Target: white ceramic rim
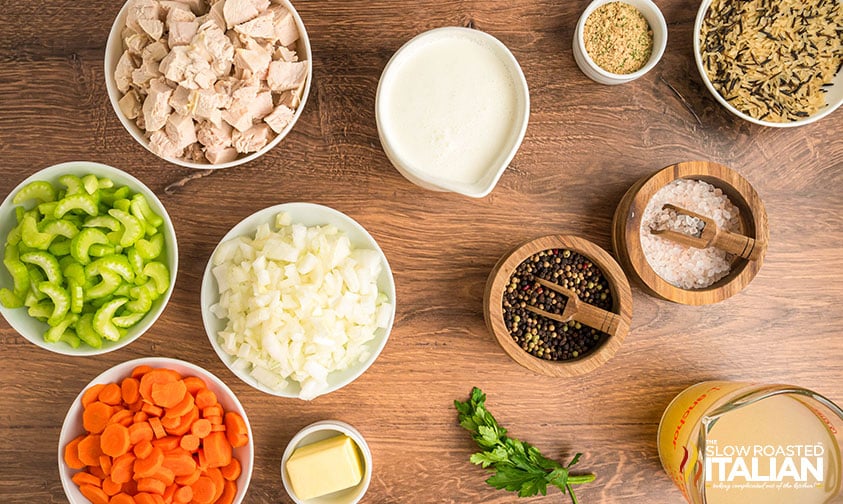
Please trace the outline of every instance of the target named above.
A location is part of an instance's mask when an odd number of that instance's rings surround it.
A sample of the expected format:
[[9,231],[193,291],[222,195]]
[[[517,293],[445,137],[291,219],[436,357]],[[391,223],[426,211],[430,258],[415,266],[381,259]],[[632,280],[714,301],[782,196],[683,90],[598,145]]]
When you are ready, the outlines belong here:
[[299,106],[295,110],[293,118],[290,123],[265,146],[258,151],[226,163],[215,164],[205,163],[197,163],[175,158],[159,156],[150,150],[149,144],[139,127],[132,121],[125,117],[119,107],[118,100],[122,97],[122,93],[117,89],[113,76],[116,65],[123,51],[117,49],[122,47],[121,31],[124,26],[129,0],[123,6],[116,17],[111,28],[105,48],[104,65],[105,79],[108,97],[114,112],[127,132],[141,145],[147,150],[159,158],[180,166],[197,169],[222,169],[238,166],[249,162],[261,156],[279,144],[288,134],[296,124],[303,111],[307,101],[312,81],[312,50],[307,32],[298,12],[289,0],[276,0],[284,5],[293,15],[307,58],[307,75]]
[[[400,173],[414,183],[430,189],[453,192],[476,198],[484,197],[492,191],[519,149],[525,136],[530,114],[530,101],[528,84],[520,65],[510,50],[498,39],[490,34],[476,29],[454,26],[449,26],[428,30],[413,37],[396,51],[385,66],[378,83],[375,108],[376,123],[382,147],[390,161]],[[396,154],[388,133],[384,131],[382,117],[384,113],[382,102],[383,84],[391,70],[409,49],[431,37],[446,36],[450,34],[475,38],[498,49],[507,61],[508,65],[515,73],[510,72],[515,88],[515,92],[524,103],[524,110],[513,127],[517,126],[515,141],[487,185],[482,186],[451,181],[421,173],[413,168]]]
[[[391,295],[392,311],[387,327],[383,329],[384,334],[367,343],[371,352],[371,356],[344,379],[332,385],[317,395],[314,399],[340,389],[351,383],[362,375],[377,359],[388,341],[394,323],[396,311],[395,281],[386,255],[372,236],[362,225],[347,215],[330,207],[313,203],[291,202],[276,205],[262,209],[241,220],[222,238],[209,257],[202,279],[200,300],[203,323],[207,337],[218,357],[235,376],[250,386],[260,391],[274,396],[299,399],[298,393],[287,392],[290,387],[298,388],[298,384],[291,381],[287,388],[281,391],[275,391],[259,383],[246,372],[236,369],[231,364],[233,359],[219,346],[215,325],[225,325],[224,319],[218,319],[210,310],[210,306],[217,302],[219,298],[217,282],[212,272],[213,259],[222,243],[240,236],[253,236],[258,224],[265,222],[274,222],[275,215],[282,212],[306,212],[312,210],[328,214],[331,219],[318,225],[333,224],[340,230],[349,229],[361,234],[366,240],[364,246],[378,252],[383,262],[383,269],[378,283],[385,282],[387,294]],[[350,368],[340,373],[349,372]]]
[[[58,446],[58,467],[62,486],[66,496],[71,504],[90,504],[86,498],[78,498],[81,494],[70,476],[77,471],[69,468],[64,461],[64,446],[82,432],[69,433],[69,422],[73,414],[78,414],[81,418],[82,410],[81,400],[85,391],[95,384],[105,382],[105,376],[119,372],[127,377],[134,367],[142,365],[149,365],[153,367],[170,367],[185,368],[204,380],[211,386],[223,392],[223,396],[216,395],[225,401],[233,403],[238,413],[242,416],[247,428],[249,442],[245,447],[233,449],[238,453],[242,471],[238,479],[237,492],[233,503],[240,504],[243,500],[249,487],[254,465],[254,438],[249,419],[245,410],[237,397],[226,384],[212,373],[199,366],[182,360],[163,357],[147,357],[127,361],[116,365],[104,371],[90,381],[80,392],[69,407],[62,425]],[[244,454],[248,460],[243,460]]]
[[292,453],[306,436],[319,431],[332,431],[349,436],[357,445],[363,456],[365,465],[363,479],[357,486],[363,485],[358,496],[347,504],[356,504],[364,497],[368,490],[373,472],[372,453],[364,437],[352,426],[344,422],[336,420],[324,420],[310,424],[299,431],[288,443],[283,454],[280,467],[283,485],[287,493],[296,504],[306,504],[315,499],[302,500],[297,497],[291,487],[285,466]]
[[654,33],[654,42],[656,30],[663,32],[662,43],[654,47],[649,60],[640,70],[627,74],[618,74],[606,71],[594,62],[585,47],[584,34],[584,24],[593,11],[602,5],[616,1],[620,1],[636,7],[632,2],[624,0],[593,0],[586,8],[580,17],[576,27],[575,40],[579,48],[584,61],[593,71],[607,80],[613,81],[619,84],[635,80],[650,71],[660,61],[667,46],[668,30],[666,22],[660,9],[652,0],[637,0],[651,7],[658,20],[658,26],[650,26]]
[[[702,0],[696,16],[693,33],[693,49],[696,66],[705,86],[713,97],[732,114],[751,123],[763,126],[778,128],[785,128],[801,126],[813,123],[834,112],[843,104],[843,95],[834,103],[829,103],[826,96],[826,106],[815,114],[799,120],[781,123],[761,120],[752,117],[739,110],[722,97],[718,91],[714,88],[704,68],[701,56],[700,37],[702,24],[712,0]],[[843,86],[843,70],[834,77],[835,86]]]
[[[139,323],[129,329],[129,334],[115,342],[104,340],[101,348],[97,349],[83,344],[75,350],[64,342],[48,343],[43,340],[43,332],[32,336],[26,328],[17,321],[18,317],[15,312],[26,308],[9,309],[0,304],[0,312],[10,326],[26,339],[37,346],[55,353],[71,356],[87,356],[104,354],[121,348],[140,338],[157,320],[164,311],[173,292],[176,282],[178,270],[178,250],[177,239],[172,221],[164,206],[152,190],[142,182],[123,170],[100,163],[85,161],[72,161],[49,166],[34,173],[17,185],[7,196],[0,207],[0,216],[13,215],[15,206],[12,201],[15,194],[27,184],[37,180],[45,180],[53,182],[61,175],[69,173],[78,174],[90,174],[90,166],[105,173],[97,177],[105,176],[113,180],[116,184],[129,186],[133,192],[144,194],[150,206],[164,221],[166,250],[168,263],[170,270],[170,285],[164,295],[154,302],[153,307]],[[11,278],[5,268],[0,268],[0,284],[10,285]],[[13,221],[11,220],[1,226],[13,228]],[[6,233],[2,232],[2,239],[5,244]],[[43,330],[47,329],[47,324],[43,324]],[[24,311],[22,316],[29,317]]]

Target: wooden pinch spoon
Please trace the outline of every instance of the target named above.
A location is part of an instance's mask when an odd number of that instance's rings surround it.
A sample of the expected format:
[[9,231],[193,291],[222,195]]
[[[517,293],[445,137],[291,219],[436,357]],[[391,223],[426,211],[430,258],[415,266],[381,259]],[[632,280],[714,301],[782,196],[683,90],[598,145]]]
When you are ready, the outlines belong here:
[[651,229],[651,233],[665,238],[685,246],[702,249],[712,246],[749,260],[755,261],[761,257],[766,248],[766,243],[741,234],[730,232],[719,228],[713,219],[690,211],[672,204],[665,204],[662,208],[674,211],[700,220],[704,226],[698,236],[665,229],[661,230],[655,230]]
[[588,326],[613,336],[617,333],[622,321],[619,315],[602,309],[588,303],[581,301],[575,292],[552,282],[539,278],[535,278],[536,282],[543,286],[568,298],[562,313],[556,314],[545,311],[530,305],[526,306],[527,310],[547,318],[563,323],[574,321]]

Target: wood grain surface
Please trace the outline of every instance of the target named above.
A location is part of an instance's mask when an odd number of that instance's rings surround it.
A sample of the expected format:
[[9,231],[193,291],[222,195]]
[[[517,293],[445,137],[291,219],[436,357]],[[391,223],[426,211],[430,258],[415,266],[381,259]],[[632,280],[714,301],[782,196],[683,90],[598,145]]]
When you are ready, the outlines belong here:
[[[66,502],[56,468],[59,430],[68,405],[91,378],[117,363],[146,355],[186,359],[220,376],[238,395],[249,414],[255,434],[255,466],[247,503],[288,503],[278,468],[286,442],[302,427],[318,419],[337,418],[358,427],[374,453],[374,477],[364,503],[514,503],[515,496],[486,487],[484,472],[467,461],[474,446],[457,424],[452,400],[465,398],[474,384],[488,392],[488,406],[511,433],[561,458],[583,451],[579,468],[597,473],[597,481],[578,490],[581,503],[681,503],[681,496],[659,467],[655,439],[659,416],[672,397],[689,384],[713,378],[798,384],[843,403],[843,222],[843,110],[801,129],[773,129],[755,126],[731,116],[706,92],[693,64],[691,33],[698,2],[658,0],[671,31],[662,63],[640,80],[614,88],[593,83],[576,68],[571,51],[572,30],[587,1],[411,0],[301,0],[296,3],[314,47],[314,82],[305,111],[291,134],[269,154],[242,167],[214,172],[165,193],[164,188],[196,172],[165,163],[131,140],[108,104],[102,67],[106,36],[122,2],[115,0],[1,0],[0,5],[0,194],[4,195],[35,170],[64,161],[89,160],[124,168],[158,193],[176,225],[181,266],[174,295],[159,321],[141,339],[122,349],[96,358],[68,358],[34,347],[3,322],[0,326],[0,501],[4,503]],[[634,311],[631,331],[613,359],[589,375],[563,379],[531,374],[508,357],[483,325],[482,298],[486,277],[501,255],[522,241],[545,234],[577,234],[609,249],[612,213],[627,188],[642,176],[675,162],[705,158],[735,168],[754,185],[766,205],[772,233],[764,266],[746,290],[722,303],[695,308],[652,298],[633,285]],[[199,304],[201,275],[212,249],[231,226],[258,209],[290,200],[325,204],[349,214],[369,230],[389,257],[397,285],[397,319],[386,349],[370,370],[347,388],[311,402],[275,398],[250,388],[232,375],[214,354],[202,327]],[[470,24],[501,39],[519,60],[531,89],[532,113],[524,144],[490,196],[477,200],[419,189],[393,169],[380,148],[373,115],[378,77],[392,53],[413,36],[433,27]],[[556,491],[528,502],[565,502]],[[684,107],[669,85],[688,100],[700,122]]]

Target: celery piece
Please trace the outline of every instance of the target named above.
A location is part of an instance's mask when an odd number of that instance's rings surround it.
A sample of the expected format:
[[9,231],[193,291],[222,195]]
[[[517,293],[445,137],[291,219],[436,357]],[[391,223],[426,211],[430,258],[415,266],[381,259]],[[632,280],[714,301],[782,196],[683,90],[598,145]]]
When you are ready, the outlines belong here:
[[101,348],[102,344],[102,337],[98,334],[96,332],[93,327],[93,321],[94,313],[86,313],[81,315],[76,324],[76,329],[78,337],[85,343],[93,348]]
[[110,189],[114,186],[114,182],[111,179],[107,178],[99,178],[98,181],[98,185],[99,189]]
[[54,309],[54,307],[52,303],[48,301],[43,301],[45,302],[36,303],[28,307],[28,315],[41,321],[46,322],[52,313]]
[[70,174],[66,174],[59,177],[58,182],[65,187],[66,187],[65,196],[72,195],[80,193],[84,191],[83,183],[81,178],[75,175]]
[[153,261],[148,263],[144,266],[143,273],[151,278],[155,285],[156,290],[159,295],[163,294],[168,290],[170,283],[169,270],[162,262]]
[[153,300],[157,295],[153,281],[151,279],[145,284],[131,289],[131,296],[132,300],[126,303],[126,309],[132,312],[142,313],[146,313],[151,309]]
[[44,340],[47,342],[54,343],[59,341],[66,330],[74,324],[75,324],[78,319],[78,315],[68,315],[50,328],[44,335]]
[[15,215],[16,223],[20,224],[22,220],[24,215],[26,214],[26,210],[22,207],[15,207]]
[[42,216],[47,217],[53,217],[55,213],[55,210],[58,205],[58,201],[51,201],[49,202],[41,203],[36,207],[38,211]]
[[127,198],[120,198],[122,199],[115,200],[112,205],[113,208],[127,213],[130,211],[131,201]]
[[88,252],[91,245],[95,244],[110,244],[106,234],[95,228],[84,228],[72,239],[70,253],[77,261],[83,265],[87,265],[91,262]]
[[120,238],[119,243],[121,247],[128,247],[134,244],[144,236],[145,230],[144,224],[134,216],[124,211],[117,208],[113,208],[108,212],[111,216],[116,218],[122,225],[125,228]]
[[16,206],[32,200],[43,202],[50,202],[56,200],[56,193],[54,187],[49,182],[43,181],[33,181],[24,186],[14,197],[12,201]]
[[[143,269],[145,262],[144,257],[137,251],[137,243],[135,246],[127,248],[125,251],[126,256],[135,274],[135,284],[140,285],[147,281],[147,277],[143,273]],[[147,240],[139,240],[139,242],[143,242]]]
[[74,210],[80,210],[92,216],[98,215],[99,211],[97,202],[92,196],[84,192],[73,194],[67,196],[58,202],[54,215],[57,219],[62,217],[67,213]]
[[71,240],[65,238],[61,238],[53,241],[47,251],[57,257],[68,257],[73,258],[69,255],[70,253],[70,248]]
[[94,195],[99,188],[99,182],[96,176],[92,174],[89,174],[82,177],[81,181],[84,189],[89,195]]
[[23,300],[20,296],[16,295],[13,291],[7,288],[2,288],[0,291],[0,303],[6,308],[12,309],[16,308],[20,308],[24,306]]
[[66,343],[74,349],[78,348],[81,344],[81,340],[73,329],[69,328],[64,331],[59,340]]
[[70,297],[67,291],[59,285],[49,282],[42,282],[38,284],[38,289],[50,299],[53,304],[53,310],[48,319],[48,324],[52,326],[58,325],[66,316],[70,307]]
[[122,255],[112,254],[98,259],[85,267],[85,275],[90,276],[101,275],[103,271],[107,270],[119,275],[127,282],[134,282],[134,272],[126,256]]
[[113,231],[119,231],[121,228],[120,222],[109,215],[96,215],[98,216],[89,217],[85,220],[82,226],[85,227],[94,227],[106,229]]
[[135,286],[130,283],[123,282],[114,292],[113,295],[116,297],[127,297],[127,298],[131,296],[131,291]]
[[69,311],[76,314],[81,313],[84,307],[84,286],[73,278],[68,278],[67,281],[70,298],[70,306]]
[[164,236],[160,233],[156,233],[148,239],[141,239],[134,245],[138,253],[143,259],[148,261],[157,258],[162,253],[164,246]]
[[21,222],[21,236],[23,244],[33,249],[46,250],[49,246],[56,235],[39,231],[38,227],[38,223],[33,212],[28,212],[23,218]]
[[117,327],[122,328],[127,328],[131,327],[135,325],[139,322],[146,316],[147,312],[135,313],[137,312],[128,312],[127,314],[119,316],[113,317],[112,321]]
[[84,266],[77,262],[73,261],[64,266],[62,270],[65,278],[72,279],[78,284],[84,286],[87,282],[87,278],[85,274]]
[[45,220],[41,228],[41,232],[59,235],[71,239],[79,233],[79,230],[75,224],[69,220],[65,219],[59,219],[57,220],[51,219],[49,220]]
[[112,320],[117,310],[122,306],[127,303],[128,298],[115,298],[100,307],[95,313],[93,319],[93,327],[95,331],[106,339],[112,341],[116,341],[120,339],[121,334],[117,327]]
[[113,245],[93,244],[89,249],[89,256],[99,257],[103,257],[109,255],[115,254],[117,252],[117,248]]
[[22,238],[21,234],[21,225],[19,224],[9,232],[7,236],[6,243],[9,245],[16,245],[20,242]]
[[161,217],[152,211],[145,197],[141,194],[135,194],[132,199],[130,208],[133,215],[145,223],[147,235],[153,235],[157,232],[157,228],[162,226],[164,221]]
[[13,280],[14,288],[14,293],[19,297],[24,297],[30,288],[30,277],[26,265],[20,262],[18,249],[14,245],[6,244],[3,262]]
[[126,199],[130,194],[130,189],[126,186],[122,186],[114,190],[100,190],[100,201],[105,204],[113,206],[114,202],[118,200]]
[[20,256],[20,261],[27,264],[32,264],[37,266],[42,269],[45,274],[48,281],[59,286],[63,281],[63,276],[58,261],[54,255],[44,251],[28,252]]
[[84,290],[85,300],[96,300],[111,295],[121,285],[121,278],[118,274],[104,268],[100,273],[102,280],[98,283]]

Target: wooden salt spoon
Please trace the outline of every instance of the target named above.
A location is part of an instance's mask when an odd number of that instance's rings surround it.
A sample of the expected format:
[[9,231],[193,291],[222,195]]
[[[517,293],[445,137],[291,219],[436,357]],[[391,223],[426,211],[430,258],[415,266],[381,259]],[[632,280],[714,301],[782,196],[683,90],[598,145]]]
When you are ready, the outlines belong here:
[[665,204],[661,209],[668,209],[700,220],[704,225],[698,236],[691,235],[681,232],[669,230],[650,230],[652,234],[658,235],[685,246],[702,249],[712,246],[746,259],[755,261],[761,257],[766,248],[766,243],[741,234],[731,232],[720,229],[712,219],[671,204]]
[[602,309],[588,303],[581,301],[575,292],[552,282],[536,277],[535,281],[541,285],[568,298],[562,313],[558,314],[550,313],[530,305],[526,306],[527,310],[547,318],[563,323],[575,321],[614,336],[621,324],[621,319],[619,315]]

